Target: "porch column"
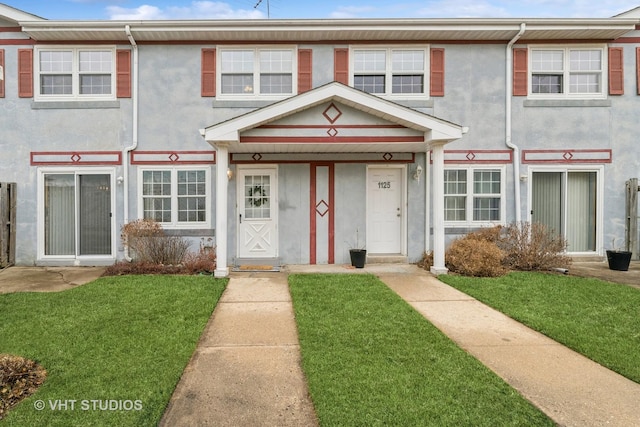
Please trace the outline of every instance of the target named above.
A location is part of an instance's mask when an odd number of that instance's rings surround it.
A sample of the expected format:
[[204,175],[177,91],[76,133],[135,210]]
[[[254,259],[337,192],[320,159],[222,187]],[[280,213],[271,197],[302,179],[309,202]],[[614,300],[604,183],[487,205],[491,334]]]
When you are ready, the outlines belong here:
[[216,204],[215,208],[216,216],[216,227],[215,231],[216,241],[216,269],[214,273],[214,277],[227,277],[229,274],[229,269],[227,265],[227,260],[228,238],[227,234],[228,226],[228,216],[227,212],[228,206],[228,190],[229,180],[227,174],[229,163],[228,143],[220,142],[215,144],[216,150]]
[[431,141],[433,170],[432,189],[433,202],[432,204],[433,218],[434,239],[433,246],[433,265],[430,270],[435,275],[442,274],[446,274],[448,270],[445,265],[445,241],[444,218],[444,146],[447,142]]

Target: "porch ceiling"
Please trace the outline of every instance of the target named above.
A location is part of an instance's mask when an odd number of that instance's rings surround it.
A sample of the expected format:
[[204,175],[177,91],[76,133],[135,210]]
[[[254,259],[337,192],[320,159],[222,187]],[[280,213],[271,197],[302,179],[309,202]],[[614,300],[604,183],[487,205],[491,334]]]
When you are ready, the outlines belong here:
[[[380,98],[339,83],[334,82],[201,130],[205,140],[214,147],[225,145],[230,153],[316,153],[423,152],[434,142],[446,143],[461,138],[466,129],[461,126]],[[343,109],[351,112],[348,119],[342,119]],[[302,117],[310,111],[316,112],[312,117]]]

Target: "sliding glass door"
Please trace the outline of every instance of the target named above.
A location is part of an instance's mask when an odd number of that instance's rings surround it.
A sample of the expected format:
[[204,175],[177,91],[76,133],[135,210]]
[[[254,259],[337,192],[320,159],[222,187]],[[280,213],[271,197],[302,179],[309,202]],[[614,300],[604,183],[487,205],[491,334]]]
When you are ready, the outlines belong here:
[[567,252],[593,252],[597,250],[598,210],[598,173],[594,171],[548,171],[532,173],[531,222],[540,222],[564,236],[568,243]]
[[44,256],[61,257],[96,256],[112,256],[112,204],[111,173],[93,173],[69,172],[67,173],[43,173],[43,186],[44,202],[42,223],[43,229]]

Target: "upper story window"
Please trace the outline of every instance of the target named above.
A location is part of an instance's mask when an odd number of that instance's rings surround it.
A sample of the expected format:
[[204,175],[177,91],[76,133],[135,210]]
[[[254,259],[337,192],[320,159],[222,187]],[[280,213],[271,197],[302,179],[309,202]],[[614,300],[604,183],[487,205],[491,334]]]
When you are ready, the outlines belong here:
[[411,95],[425,95],[427,85],[427,48],[359,48],[352,51],[352,86],[368,93],[383,95]]
[[41,100],[53,99],[58,100],[81,99],[115,99],[115,78],[114,67],[115,49],[107,48],[41,48],[36,51],[36,70],[35,77],[36,97]]
[[491,224],[503,222],[504,214],[504,168],[456,168],[444,170],[445,206],[445,221],[453,225],[466,225]]
[[606,57],[604,48],[585,47],[575,48],[565,48],[552,47],[548,48],[531,48],[530,53],[530,78],[531,86],[530,90],[533,97],[550,98],[600,98],[605,96],[606,78]]
[[295,53],[293,48],[232,48],[230,49],[219,49],[219,58],[220,68],[219,79],[220,95],[232,97],[274,97],[294,94],[296,89],[295,72]]

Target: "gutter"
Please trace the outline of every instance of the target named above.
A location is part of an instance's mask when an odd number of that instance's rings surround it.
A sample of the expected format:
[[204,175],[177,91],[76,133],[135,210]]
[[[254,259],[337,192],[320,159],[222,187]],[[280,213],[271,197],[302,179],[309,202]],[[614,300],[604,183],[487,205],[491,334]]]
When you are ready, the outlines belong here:
[[513,56],[512,47],[524,33],[526,29],[526,24],[521,22],[519,32],[508,42],[506,49],[506,75],[505,126],[505,145],[513,151],[514,194],[515,204],[515,219],[518,224],[521,222],[521,203],[520,178],[520,162],[519,147],[512,142],[512,111],[513,77],[512,67],[513,61]]
[[[138,46],[131,32],[130,25],[125,25],[125,32],[132,47],[133,55],[132,100],[132,145],[123,148],[124,171],[123,174],[124,178],[123,182],[124,198],[123,202],[124,207],[123,224],[129,223],[129,191],[128,187],[129,183],[129,153],[137,148],[138,142],[138,80],[138,74],[139,70],[138,63]],[[126,244],[124,247],[124,258],[131,263],[132,259],[129,255],[129,248]]]

